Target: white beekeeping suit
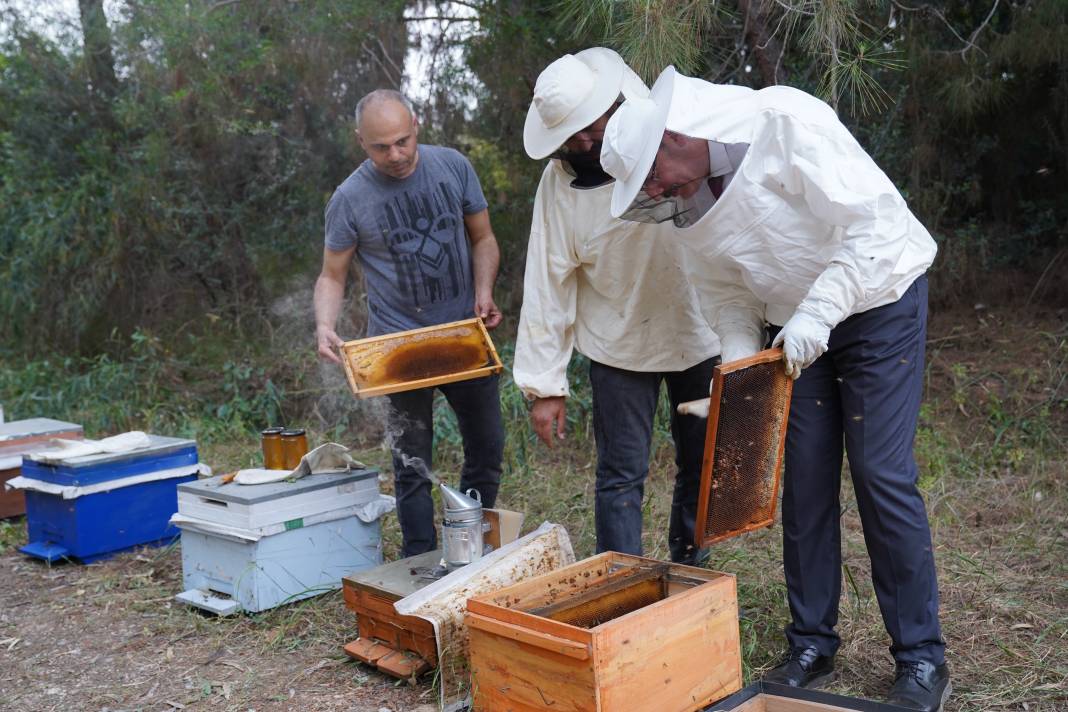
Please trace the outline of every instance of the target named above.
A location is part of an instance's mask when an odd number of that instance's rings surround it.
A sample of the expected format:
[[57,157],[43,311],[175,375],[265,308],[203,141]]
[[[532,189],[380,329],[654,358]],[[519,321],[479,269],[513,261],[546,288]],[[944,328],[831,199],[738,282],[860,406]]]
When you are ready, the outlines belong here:
[[[649,225],[620,220],[611,216],[612,183],[590,188],[572,187],[574,177],[563,161],[554,159],[545,167],[535,197],[524,279],[524,298],[517,337],[513,377],[517,386],[529,397],[569,396],[566,369],[574,349],[598,362],[634,371],[680,371],[720,352],[719,341],[708,325],[725,285],[721,279],[697,296],[687,272],[694,259],[690,252],[669,226]],[[607,72],[617,64],[620,77],[606,80],[607,85],[618,80],[619,90],[608,92],[628,98],[647,98],[649,89],[612,51],[595,48],[581,54],[603,53]],[[551,153],[558,145],[531,145],[528,138],[527,150],[534,156]],[[528,116],[528,124],[538,118],[533,110]]]
[[[573,349],[601,363],[634,371],[680,371],[719,352],[719,344],[685,271],[692,260],[671,227],[622,221],[610,216],[611,184],[585,189],[571,188],[573,176],[555,159],[546,166],[536,195],[524,279],[524,297],[517,338],[513,376],[518,388],[531,397],[569,396],[566,371]],[[705,299],[705,310],[712,314],[714,299]]]
[[719,202],[679,234],[701,258],[717,265],[716,271],[733,272],[736,283],[766,305],[766,319],[781,326],[798,314],[818,325],[824,335],[848,316],[896,301],[933,262],[937,247],[926,229],[911,213],[899,192],[824,102],[791,87],[777,86],[756,91],[711,83],[675,74],[670,66],[660,77],[650,99],[625,103],[608,124],[602,158],[605,169],[617,179],[613,200],[613,215],[625,213],[649,172],[664,129],[707,141],[750,144],[747,155]]

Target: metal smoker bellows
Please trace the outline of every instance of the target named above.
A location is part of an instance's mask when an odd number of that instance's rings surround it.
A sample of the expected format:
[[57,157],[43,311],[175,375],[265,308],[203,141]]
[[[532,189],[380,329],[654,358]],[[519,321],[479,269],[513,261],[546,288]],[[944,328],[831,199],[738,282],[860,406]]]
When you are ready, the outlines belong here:
[[[442,528],[442,541],[443,557],[447,566],[451,569],[465,565],[481,559],[485,551],[483,536],[488,529],[483,520],[482,504],[477,490],[469,489],[467,495],[441,482],[439,486],[442,498],[444,513]],[[471,492],[476,496],[470,497]]]
[[773,524],[779,484],[793,382],[784,371],[781,349],[771,349],[742,360],[715,367],[708,422],[697,519],[696,546],[701,547]]

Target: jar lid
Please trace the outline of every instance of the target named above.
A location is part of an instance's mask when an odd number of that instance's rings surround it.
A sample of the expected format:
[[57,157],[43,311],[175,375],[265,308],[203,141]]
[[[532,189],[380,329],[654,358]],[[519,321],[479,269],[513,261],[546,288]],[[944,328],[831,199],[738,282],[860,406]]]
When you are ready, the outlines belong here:
[[293,428],[295,429],[286,429],[281,432],[281,437],[292,437],[301,436],[305,435],[305,429]]
[[267,436],[272,435],[281,435],[285,429],[285,428],[278,426],[274,426],[272,427],[268,427],[261,431],[261,435]]

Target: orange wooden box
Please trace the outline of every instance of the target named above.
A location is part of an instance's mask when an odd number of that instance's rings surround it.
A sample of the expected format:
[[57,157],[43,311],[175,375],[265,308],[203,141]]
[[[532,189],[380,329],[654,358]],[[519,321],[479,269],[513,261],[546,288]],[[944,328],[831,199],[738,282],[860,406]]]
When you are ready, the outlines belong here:
[[344,646],[344,652],[351,657],[376,667],[381,671],[400,678],[417,676],[437,666],[437,645],[433,625],[423,618],[399,614],[393,605],[396,601],[426,585],[430,581],[416,579],[407,574],[408,569],[420,567],[432,568],[440,559],[440,550],[397,561],[342,578],[345,605],[356,614],[359,637]]
[[49,450],[48,441],[53,438],[80,439],[84,437],[82,425],[44,418],[34,418],[0,424],[0,519],[26,514],[25,497],[21,490],[7,490],[3,483],[21,475],[21,457],[37,450]]
[[533,710],[619,712],[680,712],[699,709],[742,688],[742,676],[735,577],[731,575],[609,551],[559,570],[468,600],[465,622],[468,632],[474,709],[497,712]]
[[457,381],[477,378],[500,372],[503,366],[481,318],[475,318],[429,327],[346,342],[340,350],[347,379],[355,395],[362,398],[434,386]]

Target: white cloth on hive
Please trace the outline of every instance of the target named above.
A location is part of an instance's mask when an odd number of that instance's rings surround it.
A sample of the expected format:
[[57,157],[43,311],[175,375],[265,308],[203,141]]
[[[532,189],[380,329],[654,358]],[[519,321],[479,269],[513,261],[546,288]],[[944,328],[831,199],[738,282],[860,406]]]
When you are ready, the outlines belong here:
[[294,470],[279,470],[256,468],[239,470],[233,481],[242,485],[254,485],[278,482],[288,479],[297,479],[309,474],[342,473],[347,472],[351,469],[362,469],[366,466],[349,455],[349,449],[337,443],[325,443],[308,452],[302,457],[299,465]]
[[144,483],[183,477],[194,474],[211,477],[212,469],[202,462],[150,472],[84,485],[62,485],[24,476],[15,477],[4,483],[6,489],[17,489],[33,491],[58,496],[65,500],[70,500],[89,495],[112,491]]
[[576,561],[567,530],[559,524],[544,522],[538,529],[492,552],[475,562],[454,570],[442,578],[395,602],[394,609],[402,615],[414,615],[430,622],[434,629],[438,652],[439,708],[445,712],[456,712],[468,708],[464,700],[468,697],[471,678],[468,661],[468,633],[463,621],[469,598],[494,591],[522,580],[562,568]]
[[72,440],[60,438],[53,438],[48,440],[48,450],[31,453],[26,458],[37,461],[55,464],[79,457],[105,453],[120,453],[132,451],[151,446],[151,438],[143,431],[130,431],[125,433],[98,440]]

